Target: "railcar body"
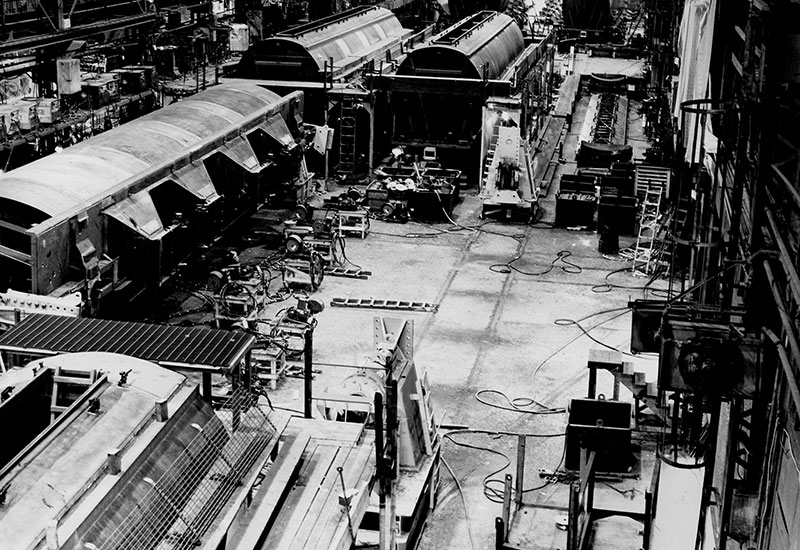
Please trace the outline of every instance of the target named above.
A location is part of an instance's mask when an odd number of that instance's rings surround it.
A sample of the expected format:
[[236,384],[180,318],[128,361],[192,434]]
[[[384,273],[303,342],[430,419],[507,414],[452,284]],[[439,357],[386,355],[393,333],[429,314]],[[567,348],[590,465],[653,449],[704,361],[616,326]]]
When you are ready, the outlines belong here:
[[510,0],[438,0],[439,5],[445,14],[455,19],[461,19],[480,11],[488,10],[500,12],[505,11],[509,6]]
[[57,153],[0,176],[0,286],[43,295],[57,295],[83,290],[93,311],[99,313],[104,304],[117,305],[161,286],[182,260],[201,243],[213,240],[223,229],[264,202],[282,184],[296,183],[303,156],[295,141],[303,109],[303,94],[298,92],[282,97],[248,81],[229,81]]
[[399,145],[419,152],[425,147],[436,147],[440,157],[448,166],[460,169],[475,182],[477,175],[475,168],[480,149],[477,140],[481,127],[481,113],[487,93],[494,95],[505,95],[510,91],[509,82],[499,82],[505,70],[524,50],[523,36],[515,21],[509,16],[495,12],[483,11],[464,19],[434,37],[426,44],[411,51],[398,68],[396,76],[383,82],[388,113],[386,126],[392,131],[388,139],[394,147]]
[[482,11],[464,19],[435,36],[426,44],[410,52],[398,68],[397,75],[476,79],[494,79],[499,77],[505,69],[524,49],[524,42],[522,33],[515,21],[507,15],[490,11]]
[[278,81],[303,82],[322,82],[327,76],[334,81],[345,79],[369,63],[385,58],[388,53],[394,58],[400,52],[402,40],[413,32],[404,28],[392,12],[384,8],[373,6],[369,7],[357,7],[323,19],[294,27],[252,44],[240,62],[237,73],[243,77]]

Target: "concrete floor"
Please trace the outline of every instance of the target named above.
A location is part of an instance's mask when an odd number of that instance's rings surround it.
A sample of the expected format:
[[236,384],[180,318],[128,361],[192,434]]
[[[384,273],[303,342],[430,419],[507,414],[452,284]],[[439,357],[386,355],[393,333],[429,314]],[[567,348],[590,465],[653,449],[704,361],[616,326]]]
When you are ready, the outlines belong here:
[[[581,323],[586,328],[602,322],[592,333],[595,338],[625,352],[629,347],[630,315],[619,311],[632,299],[644,297],[641,287],[647,279],[626,273],[614,274],[609,280],[625,289],[601,287],[608,273],[628,265],[622,259],[598,254],[596,233],[551,228],[557,184],[541,199],[545,223],[529,226],[480,221],[477,189],[469,189],[453,214],[460,227],[443,224],[429,226],[413,223],[402,225],[373,221],[371,234],[364,240],[347,238],[348,259],[373,273],[368,281],[326,278],[316,297],[328,304],[332,298],[372,298],[438,302],[438,313],[411,313],[327,307],[319,316],[315,337],[315,362],[362,365],[372,354],[372,319],[377,315],[410,318],[415,322],[416,364],[429,375],[437,421],[482,430],[496,430],[534,434],[563,434],[567,414],[537,415],[503,410],[478,403],[475,393],[485,388],[503,392],[510,398],[531,398],[550,407],[566,407],[572,397],[586,397],[588,352],[598,345],[584,337],[576,326],[555,324],[558,319],[587,319]],[[460,480],[464,501],[447,470],[442,469],[438,506],[424,532],[419,549],[492,548],[495,518],[501,514],[501,505],[484,497],[483,479],[506,462],[498,452],[507,455],[511,466],[496,478],[515,471],[516,438],[468,434],[452,436],[457,442],[492,449],[495,453],[459,446],[445,438],[441,454]],[[526,494],[526,504],[542,503],[551,507],[524,509],[536,528],[521,527],[525,532],[511,535],[528,548],[564,548],[566,533],[556,528],[556,520],[565,515],[567,485],[554,484]],[[538,469],[554,470],[559,464],[565,438],[528,438],[525,488],[541,485]],[[276,404],[302,410],[302,380],[288,378],[271,399]],[[574,171],[574,149],[587,98],[578,107],[566,149],[567,161],[559,171]],[[334,392],[338,381],[352,371],[321,366],[314,386]],[[633,500],[608,487],[600,487],[599,498],[625,500],[630,507],[643,507],[642,492],[633,492]],[[489,267],[505,263],[520,255],[514,266],[524,272],[543,272],[555,261],[554,268],[544,275],[495,272]],[[608,540],[619,542],[618,534],[635,540],[638,532],[624,521]],[[655,358],[635,357],[636,369],[655,371]],[[611,395],[611,376],[601,373],[599,391]],[[620,236],[621,248],[635,242],[634,236]],[[632,138],[642,134],[632,119]],[[566,260],[580,269],[555,259],[567,252]],[[502,399],[497,394],[485,396],[500,404]],[[631,548],[639,547],[632,539]]]

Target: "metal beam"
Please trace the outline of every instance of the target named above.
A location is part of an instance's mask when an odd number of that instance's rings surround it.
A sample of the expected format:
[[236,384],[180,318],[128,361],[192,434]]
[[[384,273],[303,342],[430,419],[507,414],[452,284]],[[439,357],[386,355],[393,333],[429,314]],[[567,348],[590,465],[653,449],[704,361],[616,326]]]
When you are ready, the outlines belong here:
[[67,43],[73,40],[84,39],[100,33],[154,23],[158,17],[154,14],[147,13],[108,21],[104,21],[78,27],[74,27],[65,31],[54,33],[42,34],[23,38],[8,40],[0,43],[0,54],[6,54],[31,50]]
[[369,88],[386,91],[468,96],[495,96],[504,97],[511,94],[511,81],[499,80],[489,80],[453,78],[444,78],[394,75],[388,76],[371,75],[367,77],[372,81]]

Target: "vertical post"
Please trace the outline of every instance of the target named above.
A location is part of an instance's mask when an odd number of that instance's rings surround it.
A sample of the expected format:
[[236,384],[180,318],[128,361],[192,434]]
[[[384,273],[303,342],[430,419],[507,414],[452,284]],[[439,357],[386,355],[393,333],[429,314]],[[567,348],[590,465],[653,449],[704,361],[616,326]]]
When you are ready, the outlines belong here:
[[580,482],[573,481],[570,487],[568,510],[567,541],[567,550],[577,550],[578,544],[577,536],[580,531],[579,521],[581,516],[580,511]]
[[504,544],[505,528],[504,523],[502,518],[496,516],[495,523],[495,550],[503,550],[505,545]]
[[397,428],[398,424],[397,403],[398,396],[397,393],[397,380],[391,379],[387,385],[387,408],[386,421],[387,427],[386,431],[387,435],[386,441],[389,452],[388,460],[391,467],[391,471],[387,472],[389,479],[395,479],[398,465],[398,443]]
[[376,462],[376,472],[379,500],[379,546],[380,550],[389,550],[389,538],[384,528],[386,521],[386,484],[387,476],[385,471],[384,448],[384,421],[383,398],[382,394],[376,392],[374,396],[375,440]]
[[592,364],[588,366],[589,370],[588,393],[588,399],[594,399],[596,396],[597,374],[597,368]]
[[645,493],[645,510],[642,547],[643,550],[649,550],[651,533],[653,514],[653,494],[649,489]]
[[58,550],[60,546],[58,538],[58,520],[54,519],[47,523],[45,534],[46,534],[46,550]]
[[526,437],[523,433],[518,436],[517,460],[516,475],[516,494],[515,501],[518,507],[522,505],[523,497],[525,461]]
[[61,31],[68,30],[65,28],[64,13],[64,0],[57,0],[56,5],[56,23],[57,31]]
[[211,373],[205,370],[202,374],[202,397],[207,403],[211,404],[212,400],[212,392]]
[[368,174],[372,176],[374,149],[375,111],[372,105],[374,105],[374,99],[372,95],[370,95],[370,105],[367,109],[369,116],[369,122],[368,161]]
[[304,414],[305,418],[312,418],[313,383],[312,377],[313,375],[313,359],[312,355],[313,345],[313,327],[308,327],[305,332],[304,361],[304,381],[305,393]]
[[107,463],[108,471],[109,475],[118,475],[121,471],[121,460],[120,449],[116,448],[112,448],[107,453]]
[[168,403],[166,399],[161,399],[155,402],[155,413],[156,421],[161,423],[165,422],[169,419],[168,408]]
[[[323,76],[324,113],[324,127],[328,127],[330,112],[330,99],[328,95],[327,79],[328,67],[328,61],[324,59]],[[326,132],[326,138],[324,148],[324,176],[326,183],[329,177],[329,153],[327,145],[328,139],[328,135]]]
[[677,461],[677,454],[679,442],[680,406],[681,406],[680,393],[675,392],[672,394],[673,404],[672,426],[673,452],[673,460]]
[[503,503],[502,516],[505,527],[503,534],[503,542],[507,541],[508,537],[508,530],[511,508],[511,496],[512,478],[511,474],[506,474],[504,482]]
[[376,392],[374,396],[374,414],[375,436],[376,464],[376,472],[379,483],[378,487],[379,493],[383,492],[382,480],[384,476],[384,443],[383,420],[383,397],[381,393]]
[[[726,451],[724,468],[726,478],[724,487],[722,508],[721,512],[719,536],[719,548],[726,548],[727,540],[730,529],[731,515],[731,511],[733,500],[733,495],[734,481],[736,470],[737,447],[735,437],[730,437],[728,444],[728,448]],[[730,415],[729,426],[733,427],[738,426],[741,421],[742,404],[732,399],[730,406]],[[698,536],[702,536],[704,526],[700,525],[698,529]]]

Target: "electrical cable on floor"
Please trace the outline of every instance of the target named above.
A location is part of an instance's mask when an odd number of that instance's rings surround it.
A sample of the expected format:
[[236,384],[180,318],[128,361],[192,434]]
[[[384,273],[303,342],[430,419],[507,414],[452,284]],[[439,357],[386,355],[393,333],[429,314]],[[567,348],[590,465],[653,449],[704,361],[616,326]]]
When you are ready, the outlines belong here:
[[490,482],[494,476],[504,471],[510,466],[511,462],[510,458],[503,452],[484,446],[473,445],[451,439],[450,434],[446,434],[442,437],[447,439],[457,445],[462,447],[485,452],[504,458],[505,464],[499,468],[484,476],[482,483],[484,496],[491,502],[499,503],[503,501],[502,492],[498,495],[498,491],[490,486]]
[[[503,503],[505,482],[494,477],[507,469],[511,464],[510,458],[504,452],[482,445],[474,445],[453,439],[453,435],[466,433],[501,436],[510,434],[495,433],[487,431],[479,430],[463,429],[465,430],[456,430],[446,433],[441,437],[450,441],[456,445],[462,447],[485,452],[498,456],[504,459],[506,464],[484,476],[482,483],[484,496],[490,501],[496,503]],[[549,477],[545,484],[522,490],[523,493],[539,490],[552,483],[558,481],[558,477]],[[557,434],[524,434],[529,437],[565,437],[565,433]],[[563,462],[565,451],[564,449],[560,462],[554,471],[558,470]],[[502,483],[503,487],[502,490],[492,487],[492,484]],[[515,492],[514,487],[511,492]]]
[[[511,260],[504,264],[494,264],[489,267],[492,272],[507,274],[513,271],[522,275],[531,276],[541,276],[549,273],[557,267],[562,271],[569,274],[577,274],[582,273],[583,269],[582,267],[566,259],[572,255],[571,251],[561,250],[557,254],[548,267],[542,271],[538,272],[531,272],[520,269],[512,264],[522,258],[522,250]],[[565,265],[555,265],[560,261]]]
[[631,309],[627,307],[622,308],[613,308],[593,313],[578,320],[578,322],[581,322],[595,316],[618,311],[621,312],[609,318],[599,322],[583,331],[558,348],[542,361],[537,366],[533,371],[532,378],[533,387],[535,388],[535,380],[538,373],[545,364],[584,335],[585,334],[598,327],[624,315],[631,311]]
[[478,547],[475,542],[471,527],[472,525],[464,493],[460,483],[454,472],[445,459],[443,455],[440,454],[440,459],[442,463],[447,469],[455,483],[461,499],[466,520],[466,524],[471,546],[473,550],[478,550]]
[[634,270],[632,266],[627,266],[609,272],[605,275],[603,283],[591,286],[591,291],[597,293],[606,293],[615,289],[653,291],[650,287],[658,278],[662,274],[657,270],[648,280],[644,285],[622,285],[611,283],[608,278],[617,273],[628,272],[633,272]]
[[[559,414],[566,412],[564,408],[550,408],[529,397],[519,397],[512,399],[507,396],[504,392],[494,389],[481,389],[476,392],[475,396],[478,401],[483,404],[498,409],[536,415]],[[507,406],[487,401],[482,396],[489,393],[498,395],[504,399],[508,404]],[[526,407],[535,406],[542,408],[540,410],[531,410]]]
[[[605,343],[591,335],[580,323],[580,321],[564,318],[559,318],[554,321],[554,324],[558,326],[576,326],[586,336],[595,343],[612,351],[621,351],[610,345]],[[624,355],[628,356],[632,356],[634,355],[626,352],[620,352]]]

